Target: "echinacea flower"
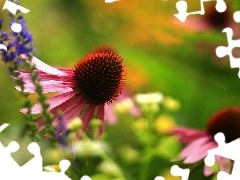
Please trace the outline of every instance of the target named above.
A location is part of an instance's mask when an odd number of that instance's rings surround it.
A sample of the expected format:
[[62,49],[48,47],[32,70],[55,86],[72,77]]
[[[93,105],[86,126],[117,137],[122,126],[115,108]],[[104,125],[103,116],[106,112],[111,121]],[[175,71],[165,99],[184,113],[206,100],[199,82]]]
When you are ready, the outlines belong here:
[[[207,156],[207,151],[211,149],[215,148],[219,145],[214,141],[214,135],[221,132],[225,135],[226,143],[230,142],[240,137],[240,107],[232,107],[230,108],[226,108],[222,109],[213,115],[209,120],[207,124],[206,130],[200,130],[182,127],[175,127],[171,130],[170,134],[176,135],[181,143],[186,144],[186,146],[180,153],[179,157],[184,160],[183,163],[187,164],[191,164],[199,161],[203,159]],[[230,160],[224,158],[219,156],[217,156],[216,160],[218,164],[220,169],[224,171],[229,172],[231,168],[231,164]],[[213,173],[209,167],[205,166],[204,170],[204,174],[207,176]]]
[[[23,55],[24,59],[35,66],[37,70],[39,82],[42,87],[43,93],[56,92],[59,94],[47,100],[50,113],[54,116],[52,124],[55,128],[60,123],[57,116],[58,111],[62,111],[62,118],[69,122],[79,116],[82,121],[82,128],[83,132],[86,132],[89,126],[90,121],[93,117],[101,120],[102,123],[97,134],[101,135],[104,128],[104,106],[111,103],[118,97],[124,85],[126,70],[123,64],[123,59],[118,55],[105,52],[87,55],[76,63],[73,69],[57,69],[46,64],[33,56],[30,60],[27,56]],[[31,74],[29,71],[21,70],[19,72],[19,78],[22,78],[24,85],[24,92],[35,93],[35,88],[31,78]],[[31,108],[31,114],[39,114],[43,111],[40,102]],[[40,131],[45,128],[45,125],[42,116],[37,122],[38,130]],[[21,109],[21,113],[26,113],[28,109]],[[20,90],[19,86],[15,87]]]
[[[117,122],[118,121],[114,106],[122,103],[127,101],[130,102],[128,108],[128,110],[132,116],[137,117],[141,115],[140,109],[136,106],[136,105],[131,99],[133,96],[129,90],[125,87],[124,86],[121,92],[114,103],[106,104],[105,107],[105,117],[106,123],[108,123],[110,125],[115,125]],[[92,50],[91,53],[101,53],[105,52],[114,54],[118,54],[116,50],[112,47],[108,45],[104,45],[106,46],[100,46]]]

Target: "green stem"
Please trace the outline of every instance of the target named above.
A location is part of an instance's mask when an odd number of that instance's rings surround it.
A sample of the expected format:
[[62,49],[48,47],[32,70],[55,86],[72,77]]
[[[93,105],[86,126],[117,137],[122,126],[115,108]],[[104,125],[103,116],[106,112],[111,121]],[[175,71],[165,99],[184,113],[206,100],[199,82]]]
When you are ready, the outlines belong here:
[[198,170],[198,168],[202,168],[200,167],[204,166],[204,160],[202,160],[194,164],[193,165],[190,169],[189,167],[191,173],[196,172],[194,171]]
[[146,149],[144,154],[146,155],[142,158],[140,166],[140,169],[139,178],[137,179],[142,180],[146,180],[148,179],[148,175],[150,162],[153,156],[153,154],[150,149]]
[[120,167],[116,164],[118,163],[116,163],[107,155],[108,154],[104,152],[102,153],[101,154],[101,158],[105,161],[107,161],[113,164],[119,169],[119,174],[120,172],[119,176],[120,174],[119,178],[122,180],[127,180],[127,179],[124,175],[121,169],[122,168],[118,168]]

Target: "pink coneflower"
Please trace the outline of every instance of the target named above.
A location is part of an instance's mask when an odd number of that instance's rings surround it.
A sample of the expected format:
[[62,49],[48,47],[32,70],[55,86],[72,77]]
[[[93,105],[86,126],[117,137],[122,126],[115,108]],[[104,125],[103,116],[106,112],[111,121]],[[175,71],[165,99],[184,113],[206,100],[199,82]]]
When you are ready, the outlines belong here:
[[[50,112],[55,116],[52,123],[55,127],[59,124],[57,116],[57,113],[60,109],[62,113],[62,118],[69,122],[77,117],[81,118],[83,125],[82,129],[85,133],[88,128],[90,121],[93,117],[100,119],[102,123],[99,129],[99,135],[102,134],[104,127],[104,106],[111,103],[117,98],[123,88],[126,74],[126,70],[123,64],[123,59],[118,55],[113,54],[111,53],[103,52],[101,53],[96,53],[85,56],[84,58],[76,63],[73,69],[57,69],[46,64],[33,56],[30,61],[26,56],[22,56],[27,60],[26,61],[32,64],[36,67],[40,84],[44,93],[53,92],[58,92],[58,95],[47,100]],[[29,71],[21,70],[19,72],[19,76],[24,82],[24,92],[35,93],[35,88],[31,79],[31,75]],[[32,107],[31,112],[33,114],[39,114],[42,112],[42,108],[40,104],[37,104]],[[45,128],[43,117],[37,120],[38,131],[40,131]],[[21,112],[26,113],[27,109],[22,109]],[[20,86],[16,88],[20,91]]]
[[[117,115],[114,109],[114,104],[119,103],[121,103],[127,100],[129,100],[133,97],[129,90],[125,87],[124,86],[121,92],[114,103],[110,103],[105,105],[105,117],[106,123],[110,125],[114,125],[117,123],[118,119],[117,120]],[[109,45],[104,45],[106,46],[100,46],[92,50],[91,53],[101,53],[105,52],[114,54],[118,54],[116,50],[116,49]],[[129,109],[130,114],[135,117],[137,117],[141,115],[140,109],[131,101],[132,103],[130,108]]]
[[[205,158],[208,150],[215,148],[218,146],[214,139],[214,135],[220,132],[224,133],[225,137],[227,143],[232,141],[240,137],[240,108],[236,107],[232,107],[230,108],[226,108],[222,109],[213,115],[209,120],[207,124],[206,130],[198,130],[189,128],[181,127],[174,127],[170,133],[171,134],[176,135],[181,143],[186,144],[186,147],[182,151],[179,156],[185,164],[191,164],[196,162]],[[229,164],[231,164],[230,160],[226,159],[222,157],[218,156],[216,160],[217,160],[220,169],[229,172],[231,167]],[[209,167],[205,166],[204,170],[204,174],[207,176],[213,173]]]

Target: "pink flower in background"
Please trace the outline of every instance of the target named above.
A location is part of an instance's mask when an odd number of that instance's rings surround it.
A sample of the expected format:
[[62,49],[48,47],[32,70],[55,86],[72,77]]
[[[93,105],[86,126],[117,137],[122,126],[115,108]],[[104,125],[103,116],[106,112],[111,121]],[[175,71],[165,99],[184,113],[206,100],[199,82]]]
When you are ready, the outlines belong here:
[[221,30],[227,27],[231,27],[235,29],[237,28],[237,27],[234,22],[232,17],[233,13],[233,11],[230,3],[227,3],[227,9],[223,12],[219,13],[216,9],[216,1],[212,2],[206,2],[204,3],[204,7],[205,13],[201,15],[196,15],[188,16],[185,22],[183,23],[178,20],[179,19],[174,18],[174,22],[178,27],[195,32],[207,31],[218,30],[222,31]]
[[130,100],[131,104],[130,103],[128,104],[132,107],[129,107],[129,111],[132,116],[137,117],[141,115],[140,109],[135,105],[133,101],[131,101],[132,96],[128,89],[124,87],[121,92],[117,99],[114,103],[108,104],[105,107],[105,112],[106,122],[111,125],[115,125],[117,122],[117,116],[114,109],[114,104],[117,103],[123,103],[125,101]]
[[[179,156],[180,159],[183,159],[185,164],[191,164],[201,160],[205,158],[208,150],[215,148],[218,146],[214,139],[214,135],[220,132],[224,133],[227,143],[232,141],[240,137],[240,108],[236,107],[230,108],[225,108],[219,111],[212,116],[208,121],[206,130],[200,130],[182,127],[174,127],[170,133],[171,134],[176,135],[181,143],[186,144],[186,146],[181,152]],[[218,156],[216,160],[219,165],[220,169],[224,171],[229,172],[231,168],[231,161],[222,157]],[[204,174],[207,176],[213,173],[209,167],[205,166],[204,170]]]
[[[59,123],[57,116],[57,111],[62,110],[62,118],[68,121],[68,123],[76,117],[80,117],[83,124],[83,131],[86,132],[92,117],[100,119],[102,123],[99,129],[99,135],[101,135],[104,129],[104,106],[112,103],[112,101],[117,99],[124,85],[126,70],[123,64],[123,59],[118,55],[106,52],[96,53],[86,56],[81,60],[76,63],[73,69],[57,69],[46,64],[34,57],[30,60],[23,54],[23,58],[28,62],[32,64],[36,67],[40,84],[42,87],[43,93],[56,92],[59,94],[47,100],[50,112],[54,115],[54,118],[52,124],[56,127]],[[29,71],[21,70],[19,72],[19,76],[24,82],[24,92],[35,93],[35,87],[31,79],[31,74]],[[32,107],[31,112],[33,114],[39,114],[42,112],[42,108],[40,104],[37,104]],[[45,128],[43,117],[37,120],[38,131],[40,131]],[[26,113],[27,109],[22,109],[21,112]],[[21,91],[20,87],[15,87]]]

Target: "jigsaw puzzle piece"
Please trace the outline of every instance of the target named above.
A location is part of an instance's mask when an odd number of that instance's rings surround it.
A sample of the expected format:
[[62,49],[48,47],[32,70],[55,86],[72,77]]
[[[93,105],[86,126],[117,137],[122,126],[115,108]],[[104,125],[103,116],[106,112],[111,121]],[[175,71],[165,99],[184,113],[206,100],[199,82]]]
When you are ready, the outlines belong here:
[[37,173],[42,172],[42,168],[43,166],[42,162],[42,158],[39,145],[35,142],[33,142],[28,145],[28,150],[32,155],[33,153],[34,157],[22,166],[21,169],[23,171],[29,171],[29,169],[31,169],[31,173]]
[[[216,50],[216,55],[221,58],[227,55],[229,56],[230,63],[230,67],[233,68],[240,68],[240,58],[235,58],[232,53],[232,50],[235,48],[240,47],[240,39],[236,40],[233,40],[233,32],[232,28],[228,28],[230,27],[223,29],[224,30],[222,32],[226,33],[227,38],[228,42],[228,46],[227,47],[221,46],[217,47]],[[238,75],[240,79],[240,72],[238,72]]]
[[[187,12],[187,10],[188,6],[186,1],[185,0],[181,0],[176,3],[176,8],[178,12],[178,14],[173,15],[181,21],[181,22],[185,22],[186,18],[190,15],[198,14],[200,15],[204,15],[205,13],[204,2],[211,1],[215,1],[213,0],[200,0],[200,5],[201,9],[199,11],[191,12]],[[227,7],[225,2],[223,1],[225,0],[216,0],[216,4],[215,9],[220,13],[224,12],[225,10],[226,12]]]
[[217,0],[215,8],[219,13],[221,13],[225,11],[226,11],[227,7],[225,2],[223,1],[225,0]]
[[181,180],[188,180],[190,172],[190,170],[188,169],[183,169],[181,168],[177,165],[173,165],[171,168],[171,174],[174,176],[178,176],[182,177]]
[[155,180],[165,180],[165,178],[161,176],[158,176],[153,179]]
[[187,6],[188,8],[187,3],[186,1],[178,1],[176,4],[176,9],[178,10],[178,14],[173,15],[181,21],[181,22],[185,22],[186,19],[189,14],[188,12],[187,14]]
[[21,170],[20,169],[20,167],[18,163],[12,158],[11,153],[18,151],[19,147],[19,144],[15,141],[13,141],[9,143],[7,147],[4,147],[0,141],[0,162],[4,162],[5,163],[0,163],[0,166],[1,172],[7,173],[5,174],[11,173],[12,170],[17,171]]
[[240,11],[236,11],[233,15],[233,18],[235,22],[239,23],[240,21]]
[[17,11],[21,11],[23,13],[28,13],[30,10],[21,6],[18,5],[12,2],[7,0],[4,5],[3,8],[3,10],[7,9],[12,13],[15,15]]

